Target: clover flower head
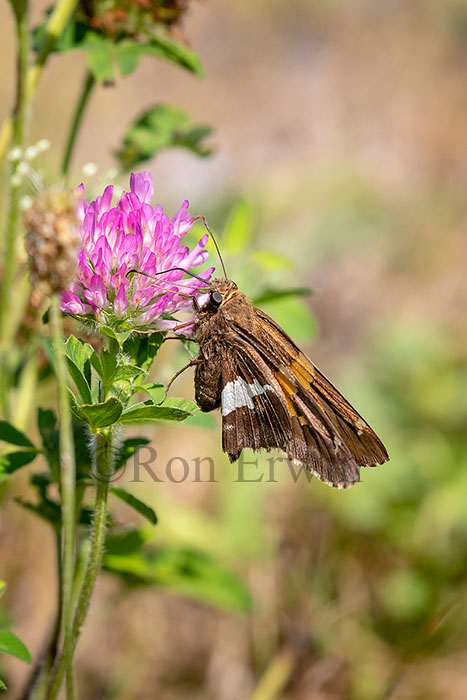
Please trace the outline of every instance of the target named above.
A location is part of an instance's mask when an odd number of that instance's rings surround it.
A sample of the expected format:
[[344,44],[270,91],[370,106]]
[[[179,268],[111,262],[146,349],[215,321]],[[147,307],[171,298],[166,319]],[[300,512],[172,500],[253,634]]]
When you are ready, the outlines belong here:
[[76,280],[62,295],[61,310],[69,314],[120,330],[148,328],[171,328],[177,323],[169,318],[176,312],[193,311],[193,297],[198,299],[213,273],[213,267],[198,274],[201,279],[184,278],[184,270],[188,271],[204,263],[208,257],[206,246],[209,234],[204,234],[192,250],[182,244],[182,239],[193,226],[194,220],[188,213],[188,201],[184,201],[179,211],[170,219],[160,205],[152,206],[153,181],[150,173],[142,172],[130,176],[130,192],[124,194],[112,208],[113,186],[106,187],[102,195],[90,203],[82,199],[77,211],[81,222],[81,248],[78,255]]

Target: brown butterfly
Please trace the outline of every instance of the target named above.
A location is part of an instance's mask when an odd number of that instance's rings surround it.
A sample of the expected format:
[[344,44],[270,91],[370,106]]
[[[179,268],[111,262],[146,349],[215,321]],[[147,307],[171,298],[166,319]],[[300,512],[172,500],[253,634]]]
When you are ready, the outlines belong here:
[[221,407],[222,419],[223,448],[232,462],[236,461],[244,448],[282,451],[288,459],[303,466],[324,482],[337,488],[347,488],[360,480],[359,466],[376,466],[388,461],[387,450],[373,430],[342,395],[304,354],[279,325],[266,314],[253,306],[232,280],[216,279],[208,285],[209,300],[205,306],[198,310],[192,340],[200,344],[195,373],[195,399],[201,410],[206,412]]

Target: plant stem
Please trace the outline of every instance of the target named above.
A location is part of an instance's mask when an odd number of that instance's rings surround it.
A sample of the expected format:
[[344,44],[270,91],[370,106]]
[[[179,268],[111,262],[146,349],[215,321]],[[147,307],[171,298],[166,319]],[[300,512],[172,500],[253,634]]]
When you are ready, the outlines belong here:
[[[20,184],[17,172],[18,161],[14,160],[12,164],[9,183],[9,209],[5,234],[4,249],[3,277],[0,296],[0,343],[2,372],[7,369],[8,351],[9,342],[8,335],[10,328],[9,320],[11,312],[11,295],[17,267],[17,237],[20,214],[19,202],[20,198]],[[12,3],[15,17],[17,45],[16,72],[16,89],[15,102],[12,114],[12,123],[13,145],[22,151],[24,147],[25,127],[27,106],[26,89],[26,77],[28,64],[29,46],[28,0],[18,0]]]
[[62,164],[62,173],[66,178],[68,174],[70,165],[74,150],[79,129],[91,94],[96,83],[94,75],[89,71],[87,71],[78,100],[70,128],[67,141]]
[[254,692],[250,695],[249,700],[275,700],[283,690],[290,678],[295,664],[294,656],[290,650],[285,650],[278,653],[269,666],[261,678]]
[[[105,539],[107,520],[107,504],[109,485],[109,479],[112,467],[112,430],[108,429],[97,436],[96,464],[97,481],[94,517],[91,536],[90,549],[84,579],[79,596],[74,617],[72,632],[73,652],[77,642],[89,608],[96,581],[101,567]],[[63,654],[57,664],[52,676],[47,695],[45,700],[55,700],[60,689],[64,673],[66,669],[66,660]]]
[[67,700],[74,700],[72,663],[73,659],[73,642],[72,638],[73,612],[72,602],[75,558],[75,531],[76,527],[75,496],[76,471],[72,423],[67,384],[67,377],[66,358],[63,345],[63,328],[58,296],[54,296],[51,305],[51,324],[54,347],[58,392],[60,444],[61,476],[60,484],[61,490],[62,514],[62,546],[63,558],[61,634],[63,641],[63,656],[65,660],[67,676]]
[[[27,101],[30,102],[33,97],[44,66],[48,57],[55,47],[57,42],[65,27],[68,23],[76,7],[78,0],[58,0],[53,10],[46,23],[46,38],[34,63],[29,69],[27,73],[27,79],[25,83]],[[10,117],[3,124],[0,130],[0,160],[4,156],[9,147],[11,141],[13,130],[13,123]]]

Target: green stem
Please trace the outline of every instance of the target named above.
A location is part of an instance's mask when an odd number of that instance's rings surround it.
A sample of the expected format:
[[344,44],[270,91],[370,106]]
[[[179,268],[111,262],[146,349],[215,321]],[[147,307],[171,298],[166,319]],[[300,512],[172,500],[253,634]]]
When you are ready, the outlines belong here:
[[66,359],[63,343],[63,327],[58,296],[54,296],[51,305],[51,324],[54,348],[58,392],[60,443],[61,476],[62,526],[62,543],[63,558],[61,634],[63,641],[63,656],[65,660],[67,676],[67,700],[73,700],[74,696],[72,667],[73,655],[73,641],[72,637],[73,615],[73,608],[72,603],[75,557],[75,531],[76,527],[75,504],[75,494],[76,472],[72,423],[68,392]]
[[290,679],[295,663],[293,654],[289,650],[285,650],[277,654],[263,675],[253,693],[250,695],[249,700],[275,700],[283,690]]
[[91,94],[96,83],[96,79],[92,73],[88,71],[85,77],[73,117],[67,141],[62,164],[62,174],[67,177],[76,142],[77,137],[82,120]]
[[[70,19],[76,7],[78,0],[58,0],[52,12],[47,21],[45,33],[46,33],[46,38],[38,55],[34,63],[27,72],[26,89],[27,100],[30,102],[33,97],[44,66],[48,57],[55,47],[57,42]],[[12,119],[8,118],[3,124],[0,130],[0,159],[3,157],[8,149],[12,136],[13,128]]]
[[[98,434],[97,443],[96,462],[98,479],[97,480],[95,508],[91,537],[90,549],[84,579],[76,606],[72,632],[73,651],[75,648],[89,608],[96,581],[101,568],[107,522],[107,504],[109,485],[109,479],[112,467],[112,434],[110,429]],[[57,664],[52,676],[47,695],[45,700],[55,700],[60,689],[64,673],[66,669],[66,660],[63,654]]]
[[[12,290],[15,279],[17,266],[17,248],[18,230],[20,218],[20,185],[17,170],[18,161],[13,161],[11,170],[9,184],[9,209],[5,234],[4,245],[3,277],[0,294],[0,371],[3,376],[10,374],[9,367],[10,324]],[[15,17],[17,44],[16,89],[15,101],[12,116],[13,145],[22,151],[24,147],[26,113],[27,109],[26,88],[26,77],[28,65],[29,45],[28,0],[17,0],[12,2]],[[1,403],[4,411],[8,416],[8,385],[2,384],[2,396]]]

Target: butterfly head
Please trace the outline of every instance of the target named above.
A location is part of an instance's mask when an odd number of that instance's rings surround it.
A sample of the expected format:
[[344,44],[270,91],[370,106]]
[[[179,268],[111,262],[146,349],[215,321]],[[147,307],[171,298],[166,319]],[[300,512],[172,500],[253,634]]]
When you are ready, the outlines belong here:
[[238,294],[238,287],[233,281],[226,279],[215,279],[211,281],[207,292],[209,295],[209,299],[207,303],[202,309],[214,314],[218,309]]

